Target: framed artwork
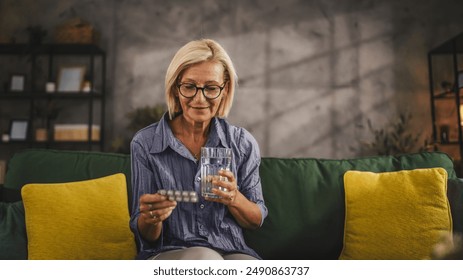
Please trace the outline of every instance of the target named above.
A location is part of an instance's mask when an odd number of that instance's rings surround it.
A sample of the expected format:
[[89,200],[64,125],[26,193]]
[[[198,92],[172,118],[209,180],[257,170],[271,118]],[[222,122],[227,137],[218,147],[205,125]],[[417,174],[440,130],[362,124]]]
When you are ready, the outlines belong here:
[[12,74],[10,78],[10,85],[9,90],[13,92],[22,92],[25,90],[26,76],[23,74]]
[[57,85],[57,92],[77,92],[81,91],[85,72],[85,67],[81,66],[75,66],[73,67],[61,67],[59,71]]
[[27,139],[27,134],[29,123],[29,121],[24,119],[12,119],[10,125],[10,140],[15,141],[23,141]]

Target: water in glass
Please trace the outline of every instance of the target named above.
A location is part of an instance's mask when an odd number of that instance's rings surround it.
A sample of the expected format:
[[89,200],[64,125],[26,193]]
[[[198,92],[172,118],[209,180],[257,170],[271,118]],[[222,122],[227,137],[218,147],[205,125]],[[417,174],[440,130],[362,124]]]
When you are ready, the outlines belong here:
[[219,180],[227,180],[225,177],[217,175],[219,170],[230,170],[231,158],[231,149],[227,148],[215,148],[203,147],[201,150],[201,193],[203,197],[216,198],[220,198],[216,194],[212,193],[212,188],[218,188],[223,191],[227,191],[227,189],[223,188],[217,186],[212,184],[212,181],[215,177]]

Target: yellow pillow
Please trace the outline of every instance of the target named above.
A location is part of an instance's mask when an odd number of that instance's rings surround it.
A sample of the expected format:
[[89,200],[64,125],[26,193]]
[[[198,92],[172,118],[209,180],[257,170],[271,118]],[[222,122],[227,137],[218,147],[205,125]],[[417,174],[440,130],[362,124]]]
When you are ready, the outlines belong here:
[[377,173],[357,171],[347,171],[344,176],[345,200],[346,211],[344,237],[344,246],[339,259],[428,259],[435,244],[443,233],[452,231],[451,213],[446,194],[447,184],[447,174],[444,168],[430,168],[426,169],[405,170],[393,172]]
[[68,260],[73,259],[133,259],[136,254],[136,247],[133,235],[129,227],[129,215],[125,175],[121,173],[96,179],[77,182],[46,184],[27,184],[22,189],[22,194],[25,211],[26,226],[28,241],[28,258],[49,260],[54,259]]

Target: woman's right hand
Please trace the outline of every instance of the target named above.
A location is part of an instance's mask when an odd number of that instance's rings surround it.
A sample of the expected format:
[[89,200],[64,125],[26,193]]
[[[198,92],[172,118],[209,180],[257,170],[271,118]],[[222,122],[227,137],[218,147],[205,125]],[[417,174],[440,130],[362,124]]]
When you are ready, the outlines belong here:
[[140,218],[144,220],[142,221],[147,224],[151,224],[155,225],[163,221],[169,217],[177,205],[177,201],[169,201],[166,196],[156,193],[154,194],[145,194],[141,196],[139,202]]

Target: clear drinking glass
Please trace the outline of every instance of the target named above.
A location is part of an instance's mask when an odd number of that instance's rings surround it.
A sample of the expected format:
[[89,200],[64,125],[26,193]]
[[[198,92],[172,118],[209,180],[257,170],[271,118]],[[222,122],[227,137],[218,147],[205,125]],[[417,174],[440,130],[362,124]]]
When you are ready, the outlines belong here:
[[223,191],[227,191],[227,189],[216,186],[212,184],[212,181],[215,177],[219,180],[227,180],[227,178],[222,176],[217,175],[219,170],[230,170],[231,161],[232,153],[231,149],[227,148],[220,148],[203,147],[201,150],[201,194],[203,197],[216,198],[220,197],[211,192],[213,188],[217,188]]

